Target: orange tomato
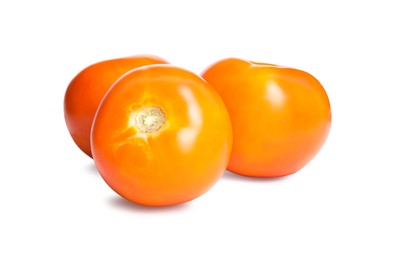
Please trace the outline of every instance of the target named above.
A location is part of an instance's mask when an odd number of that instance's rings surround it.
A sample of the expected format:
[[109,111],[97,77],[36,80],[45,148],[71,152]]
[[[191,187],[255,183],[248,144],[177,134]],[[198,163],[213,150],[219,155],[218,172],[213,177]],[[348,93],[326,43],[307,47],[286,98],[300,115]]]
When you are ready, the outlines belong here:
[[168,63],[162,59],[154,56],[142,55],[103,61],[89,66],[80,72],[70,83],[67,89],[64,100],[64,113],[67,127],[74,141],[81,150],[89,156],[92,157],[90,145],[90,133],[93,119],[97,109],[103,97],[114,82],[124,74],[130,70],[144,65]]
[[331,123],[331,111],[328,96],[319,81],[305,71],[263,63],[256,63],[234,58],[228,58],[220,61],[207,68],[202,75],[217,91],[223,100],[229,112],[232,122],[234,138],[231,156],[228,168],[231,171],[241,175],[256,177],[275,177],[288,175],[296,172],[306,165],[319,151],[327,138]]
[[231,123],[226,108],[215,90],[200,77],[183,69],[168,65],[150,65],[133,70],[116,82],[106,95],[98,108],[93,125],[91,139],[93,157],[98,170],[105,181],[113,190],[126,199],[139,204],[151,206],[163,206],[179,204],[193,199],[205,193],[222,175],[228,163],[232,144],[232,132]]

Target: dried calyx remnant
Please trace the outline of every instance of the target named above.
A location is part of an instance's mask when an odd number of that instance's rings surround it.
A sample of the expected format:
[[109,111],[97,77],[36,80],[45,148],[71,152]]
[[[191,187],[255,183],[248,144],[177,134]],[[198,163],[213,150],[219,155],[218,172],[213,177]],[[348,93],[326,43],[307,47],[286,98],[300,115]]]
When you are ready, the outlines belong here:
[[140,109],[140,110],[136,112],[135,121],[137,127],[141,132],[146,133],[151,133],[156,131],[160,129],[161,127],[165,122],[165,115],[161,108],[156,106],[150,106],[148,107],[144,107]]

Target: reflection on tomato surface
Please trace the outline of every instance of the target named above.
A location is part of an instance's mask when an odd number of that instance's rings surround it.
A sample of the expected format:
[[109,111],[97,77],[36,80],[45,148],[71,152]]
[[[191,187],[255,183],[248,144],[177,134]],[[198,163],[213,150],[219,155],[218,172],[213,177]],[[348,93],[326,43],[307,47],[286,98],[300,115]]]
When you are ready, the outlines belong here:
[[277,177],[292,174],[304,167],[320,150],[328,135],[331,123],[331,110],[328,96],[319,81],[309,74],[300,70],[270,64],[251,62],[234,58],[230,58],[219,61],[207,68],[203,73],[203,78],[211,84],[221,96],[227,108],[231,118],[233,129],[233,145],[231,159],[227,169],[241,175],[256,177]]
[[170,65],[152,65],[139,68],[127,74],[116,83],[108,93],[99,107],[93,124],[91,140],[93,155],[97,168],[108,185],[119,194],[125,198],[136,203],[153,206],[173,205],[189,201],[205,193],[223,175],[229,159],[232,143],[231,123],[225,106],[215,90],[201,78],[190,72]]

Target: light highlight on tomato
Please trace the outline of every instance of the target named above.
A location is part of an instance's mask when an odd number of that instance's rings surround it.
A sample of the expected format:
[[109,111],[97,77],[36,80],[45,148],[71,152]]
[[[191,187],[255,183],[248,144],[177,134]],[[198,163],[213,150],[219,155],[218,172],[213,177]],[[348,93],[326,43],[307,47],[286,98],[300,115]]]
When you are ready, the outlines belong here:
[[67,126],[70,133],[74,141],[81,150],[92,158],[90,143],[90,134],[93,119],[97,109],[103,97],[114,82],[127,72],[131,70],[146,65],[168,63],[159,57],[148,55],[138,55],[129,57],[103,61],[90,65],[79,73],[70,83],[65,94],[64,105],[64,113]]
[[183,69],[168,65],[152,65],[139,68],[128,73],[115,83],[106,95],[98,109],[93,125],[91,139],[93,155],[96,165],[102,177],[111,188],[123,197],[138,204],[153,206],[162,206],[179,204],[193,199],[203,194],[212,187],[223,174],[229,159],[232,143],[231,123],[225,106],[215,90],[200,77]]
[[232,122],[234,139],[231,157],[228,169],[233,172],[246,176],[259,177],[277,177],[292,174],[304,167],[320,150],[328,135],[331,123],[331,110],[328,97],[324,89],[317,79],[308,73],[300,70],[269,64],[253,62],[232,58],[219,61],[207,68],[202,75],[217,91],[228,109]]

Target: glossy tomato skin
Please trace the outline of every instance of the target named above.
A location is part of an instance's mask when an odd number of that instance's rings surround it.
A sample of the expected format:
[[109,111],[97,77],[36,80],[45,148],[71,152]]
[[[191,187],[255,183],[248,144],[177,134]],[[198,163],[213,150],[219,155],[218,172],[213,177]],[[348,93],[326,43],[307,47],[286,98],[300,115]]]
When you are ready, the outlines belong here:
[[106,95],[97,111],[92,130],[91,140],[94,161],[101,175],[108,185],[120,195],[130,201],[147,206],[169,206],[189,201],[205,193],[223,174],[228,163],[232,145],[232,131],[230,119],[223,102],[214,89],[198,76],[183,69],[168,65],[150,65],[131,71],[117,81]]
[[319,151],[327,138],[331,124],[331,110],[328,96],[319,81],[309,74],[301,70],[262,63],[256,63],[234,58],[228,58],[220,61],[207,68],[202,75],[217,91],[223,100],[229,112],[233,128],[233,146],[228,169],[237,174],[254,177],[278,177],[288,175],[296,172],[306,165]]
[[81,150],[92,158],[90,143],[90,132],[95,113],[102,99],[105,94],[115,81],[128,71],[145,65],[156,64],[163,64],[168,62],[158,57],[149,55],[139,55],[103,61],[90,65],[75,76],[68,86],[64,100],[64,113],[67,127],[74,141]]

